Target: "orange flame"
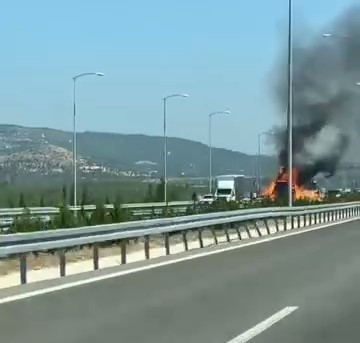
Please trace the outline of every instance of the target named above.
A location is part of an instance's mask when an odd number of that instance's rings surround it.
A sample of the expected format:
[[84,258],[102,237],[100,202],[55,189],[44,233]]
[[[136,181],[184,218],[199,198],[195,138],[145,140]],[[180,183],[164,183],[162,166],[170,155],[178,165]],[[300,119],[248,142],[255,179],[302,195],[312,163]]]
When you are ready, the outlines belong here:
[[[293,195],[293,199],[296,200],[306,199],[307,200],[320,200],[320,197],[317,191],[313,190],[306,189],[305,187],[298,185],[298,171],[294,168],[292,171]],[[288,185],[288,174],[285,168],[282,167],[279,172],[277,178],[270,183],[261,193],[261,196],[274,200],[276,199],[276,187],[279,185]]]

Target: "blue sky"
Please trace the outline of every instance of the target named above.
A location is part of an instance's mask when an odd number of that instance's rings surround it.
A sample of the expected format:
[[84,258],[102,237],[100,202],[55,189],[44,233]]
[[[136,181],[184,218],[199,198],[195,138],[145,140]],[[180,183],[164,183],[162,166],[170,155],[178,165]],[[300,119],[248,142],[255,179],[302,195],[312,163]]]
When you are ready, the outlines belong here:
[[[41,1],[13,0],[3,4],[0,16],[0,36],[2,44],[0,63],[2,70],[0,81],[0,122],[34,126],[45,126],[67,130],[72,128],[72,76],[82,72],[103,71],[106,77],[80,79],[78,85],[78,130],[105,131],[127,133],[162,134],[162,97],[175,92],[186,92],[191,96],[186,99],[172,99],[168,106],[168,127],[169,135],[207,142],[207,114],[213,111],[231,109],[231,117],[214,118],[213,143],[217,146],[252,153],[256,150],[256,134],[279,122],[271,94],[272,81],[271,68],[286,38],[287,0],[181,0],[105,0],[101,1],[83,0]],[[295,21],[319,29],[345,8],[357,2],[344,0],[294,0]]]

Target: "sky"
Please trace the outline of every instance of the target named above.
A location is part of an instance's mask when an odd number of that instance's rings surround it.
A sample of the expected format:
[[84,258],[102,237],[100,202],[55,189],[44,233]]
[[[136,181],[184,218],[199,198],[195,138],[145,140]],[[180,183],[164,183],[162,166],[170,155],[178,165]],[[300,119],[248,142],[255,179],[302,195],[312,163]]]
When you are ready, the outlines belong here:
[[[282,120],[272,94],[274,83],[272,69],[287,39],[287,0],[184,0],[180,1],[170,0],[64,0],[60,1],[36,0],[5,0],[0,13],[0,40],[2,44],[0,63],[2,70],[0,80],[0,123],[72,130],[72,77],[83,72],[103,72],[105,77],[88,77],[77,81],[77,126],[79,131],[92,131],[162,135],[163,126],[162,97],[174,93],[188,93],[190,98],[175,98],[168,101],[168,135],[208,143],[208,113],[221,110],[231,110],[231,116],[214,116],[212,136],[214,146],[250,153],[257,150],[257,133],[271,129]],[[307,26],[318,32],[339,13],[351,4],[360,4],[360,1],[334,0],[293,0],[294,26]],[[304,34],[312,36],[313,30],[304,30]]]

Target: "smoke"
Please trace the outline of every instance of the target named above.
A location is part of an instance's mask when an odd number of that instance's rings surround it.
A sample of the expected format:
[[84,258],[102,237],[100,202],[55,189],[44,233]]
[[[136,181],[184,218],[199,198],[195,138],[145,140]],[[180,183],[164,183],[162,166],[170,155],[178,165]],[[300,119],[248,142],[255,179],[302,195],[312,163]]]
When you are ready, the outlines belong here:
[[[360,143],[357,132],[360,127],[359,123],[360,105],[360,87],[355,85],[360,79],[360,7],[352,7],[341,15],[329,26],[332,37],[323,37],[323,32],[330,32],[326,30],[316,34],[311,42],[305,42],[301,39],[301,35],[295,35],[293,46],[293,164],[299,171],[299,181],[302,185],[320,172],[330,176],[334,174],[339,163],[344,157],[355,138]],[[281,63],[278,75],[280,75],[275,93],[277,101],[282,112],[287,108],[287,72],[286,63]],[[285,128],[281,128],[276,131],[275,142],[278,149],[280,163],[283,167],[287,165],[287,134]]]

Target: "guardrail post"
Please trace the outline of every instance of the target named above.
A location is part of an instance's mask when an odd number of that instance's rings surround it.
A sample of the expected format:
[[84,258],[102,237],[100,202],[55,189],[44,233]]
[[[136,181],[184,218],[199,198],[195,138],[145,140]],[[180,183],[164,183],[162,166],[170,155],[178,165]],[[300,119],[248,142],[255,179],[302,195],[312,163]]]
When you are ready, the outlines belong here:
[[241,233],[240,227],[241,229],[241,227],[238,223],[236,226],[236,230],[239,240],[242,240]]
[[212,231],[213,236],[214,240],[214,242],[217,246],[218,242],[218,238],[217,237],[215,228],[213,227],[211,231]]
[[187,231],[183,231],[182,234],[182,235],[184,246],[185,251],[188,251],[188,247],[187,236]]
[[60,276],[60,277],[64,277],[66,274],[66,262],[65,251],[66,250],[62,249],[58,251],[59,258]]
[[301,217],[299,214],[297,217],[297,228],[300,228],[301,226]]
[[202,229],[200,229],[202,228],[198,229],[198,234],[199,244],[200,248],[203,248],[204,247],[203,242],[202,233]]
[[121,264],[126,264],[127,262],[127,241],[126,239],[122,239],[120,244],[121,248]]
[[272,234],[271,233],[268,222],[268,221],[265,217],[264,221],[265,227],[268,235]]
[[249,226],[249,222],[245,222],[244,225],[245,223],[245,229],[248,235],[248,238],[252,238],[251,232]]
[[254,223],[254,225],[259,237],[263,236],[261,234],[260,228],[259,228],[257,220],[255,220]]
[[27,255],[25,254],[20,254],[19,258],[20,264],[20,280],[21,284],[26,284],[27,282]]
[[225,224],[224,232],[225,231],[226,240],[229,244],[231,240],[230,239],[229,230],[228,232],[228,228]]
[[170,255],[170,250],[169,237],[169,233],[165,232],[167,233],[164,233],[165,250],[166,255]]
[[283,223],[284,231],[287,231],[288,228],[286,227],[288,226],[287,223],[287,217],[284,217],[283,219]]
[[94,270],[98,270],[99,268],[99,246],[96,244],[94,244],[93,247],[93,266]]
[[274,218],[275,225],[276,231],[277,232],[279,232],[278,218]]
[[144,247],[145,257],[147,260],[150,259],[150,239],[149,235],[145,235],[144,239],[145,239],[144,243]]
[[290,228],[291,230],[294,229],[294,216],[292,215],[290,215],[291,227]]

